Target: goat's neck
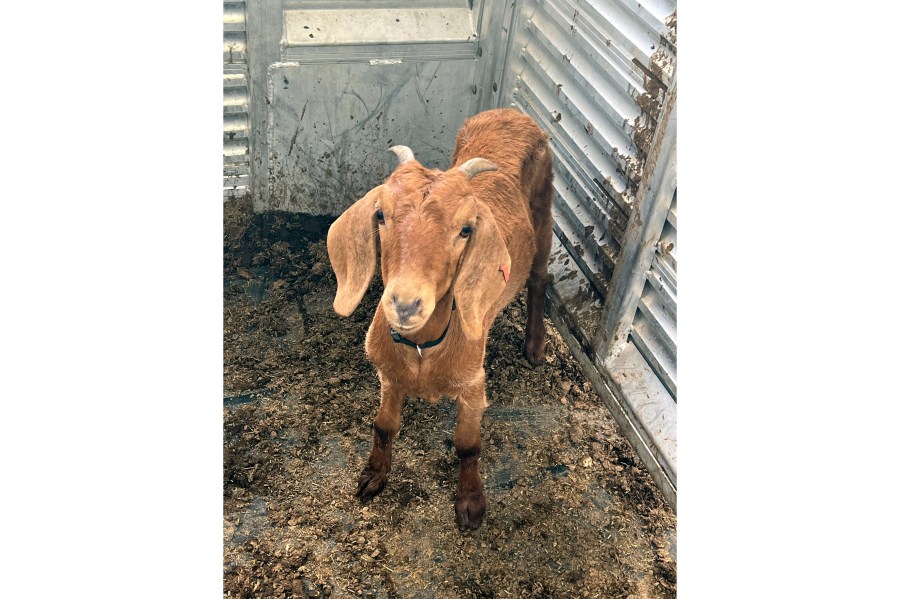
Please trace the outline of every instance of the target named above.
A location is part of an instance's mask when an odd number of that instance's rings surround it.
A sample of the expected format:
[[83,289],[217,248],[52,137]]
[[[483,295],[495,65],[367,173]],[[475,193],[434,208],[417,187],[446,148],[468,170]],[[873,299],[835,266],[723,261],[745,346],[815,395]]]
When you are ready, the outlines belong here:
[[431,316],[422,329],[413,334],[404,336],[414,343],[424,343],[434,340],[441,336],[447,325],[451,317],[453,298],[452,290],[446,293],[436,304]]

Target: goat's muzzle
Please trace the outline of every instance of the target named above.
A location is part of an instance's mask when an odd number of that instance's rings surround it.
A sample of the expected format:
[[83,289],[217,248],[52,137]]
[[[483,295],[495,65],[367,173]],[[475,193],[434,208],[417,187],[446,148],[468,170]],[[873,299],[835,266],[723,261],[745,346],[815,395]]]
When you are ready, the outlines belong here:
[[392,306],[396,315],[398,323],[405,326],[412,320],[421,313],[422,298],[416,298],[414,301],[402,302],[398,299],[396,295],[392,295]]
[[433,293],[428,293],[421,284],[410,284],[413,282],[392,281],[386,288],[381,301],[385,315],[390,325],[399,331],[409,333],[419,329],[428,321],[434,309]]

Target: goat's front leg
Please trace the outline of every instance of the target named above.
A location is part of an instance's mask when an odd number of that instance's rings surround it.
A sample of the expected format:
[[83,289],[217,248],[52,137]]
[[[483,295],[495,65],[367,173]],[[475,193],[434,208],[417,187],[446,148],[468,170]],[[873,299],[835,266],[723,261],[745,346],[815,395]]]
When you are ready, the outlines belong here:
[[374,438],[373,447],[366,466],[360,475],[356,492],[356,496],[361,499],[368,499],[380,492],[385,487],[391,466],[392,443],[400,427],[404,395],[397,387],[382,377],[381,384],[381,402],[379,410],[374,422]]
[[482,481],[479,471],[479,458],[482,446],[480,427],[483,413],[487,405],[483,377],[480,382],[462,394],[457,399],[457,424],[454,439],[455,448],[460,461],[459,480],[455,502],[456,523],[463,528],[476,529],[480,526],[486,507]]

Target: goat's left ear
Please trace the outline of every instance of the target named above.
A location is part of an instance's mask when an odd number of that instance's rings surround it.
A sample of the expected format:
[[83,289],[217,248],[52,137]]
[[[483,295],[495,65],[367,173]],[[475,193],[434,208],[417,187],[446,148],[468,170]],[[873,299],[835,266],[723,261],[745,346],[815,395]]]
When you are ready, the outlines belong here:
[[470,237],[454,287],[454,294],[463,331],[466,337],[471,340],[480,339],[483,333],[483,319],[488,310],[505,289],[510,266],[510,257],[508,251],[490,208],[478,201],[478,215]]
[[337,280],[337,291],[333,306],[336,312],[342,316],[347,316],[353,312],[360,302],[373,276],[376,264],[376,233],[375,204],[383,188],[379,186],[369,192],[344,212],[330,227],[327,236],[327,249],[330,261]]

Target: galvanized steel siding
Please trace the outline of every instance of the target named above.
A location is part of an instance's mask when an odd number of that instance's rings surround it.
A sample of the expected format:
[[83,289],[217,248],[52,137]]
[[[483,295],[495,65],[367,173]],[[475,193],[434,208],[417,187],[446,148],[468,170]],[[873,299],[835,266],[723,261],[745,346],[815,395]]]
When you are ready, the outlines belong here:
[[676,206],[674,199],[675,163],[675,81],[676,23],[674,0],[635,1],[523,0],[511,14],[508,52],[497,104],[515,106],[536,120],[550,135],[554,156],[554,212],[556,236],[549,267],[553,282],[549,291],[551,312],[564,338],[673,507],[677,477],[676,448]]
[[556,159],[556,234],[601,296],[606,296],[657,120],[674,68],[674,33],[666,23],[674,23],[674,2],[660,1],[639,4],[628,0],[601,2],[546,0],[525,3],[517,20],[507,72],[511,89],[509,99],[550,133]]
[[223,128],[224,136],[223,159],[223,193],[225,199],[246,195],[250,190],[250,156],[249,152],[250,116],[250,106],[247,61],[246,17],[245,2],[225,2],[223,18],[224,37],[223,42]]
[[[396,165],[396,157],[387,149],[396,144],[412,147],[417,159],[428,167],[448,168],[456,134],[465,119],[474,114],[478,96],[479,62],[483,4],[471,5],[464,0],[444,2],[364,2],[319,0],[315,2],[266,3],[267,10],[279,9],[278,44],[268,43],[272,56],[258,65],[258,52],[251,57],[253,98],[264,97],[266,120],[254,117],[253,124],[262,121],[266,136],[253,133],[254,184],[261,190],[253,195],[258,209],[280,209],[315,214],[339,214],[385,178]],[[263,13],[255,22],[251,13],[250,31],[271,36],[275,28],[259,26],[266,17]],[[250,39],[252,51],[261,40]]]
[[[555,231],[561,244],[592,287],[587,293],[607,302],[628,227],[661,115],[661,111],[674,78],[676,27],[675,4],[672,0],[633,1],[533,0],[524,2],[514,19],[504,88],[510,90],[500,103],[511,103],[534,118],[550,135],[554,153],[555,179]],[[632,312],[621,315],[626,331],[615,341],[595,344],[603,359],[620,350],[627,337],[632,340],[672,396],[676,397],[676,339],[675,258],[674,249],[675,223],[674,208],[670,222],[666,223],[649,273],[622,283],[645,288]],[[590,342],[593,333],[586,331],[582,341]]]
[[677,364],[676,322],[677,312],[677,284],[676,197],[673,198],[659,241],[656,245],[652,262],[636,312],[630,335],[641,354],[673,397],[677,398],[676,368]]

